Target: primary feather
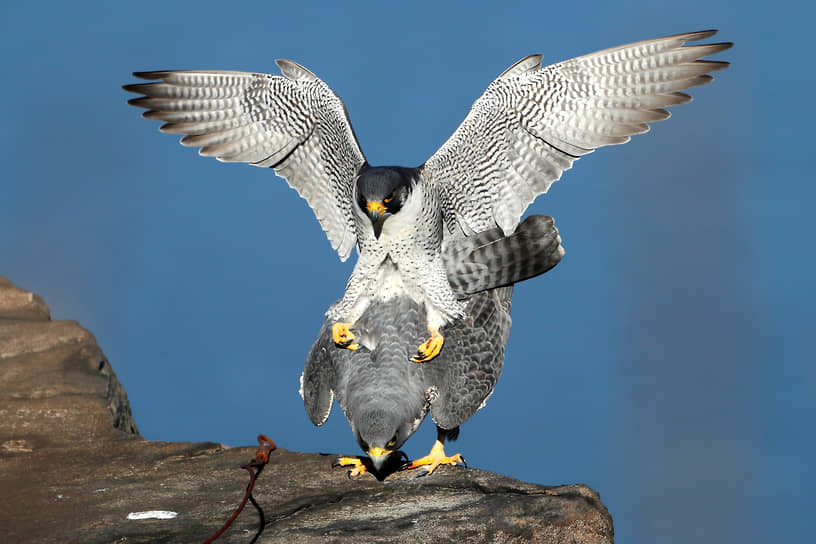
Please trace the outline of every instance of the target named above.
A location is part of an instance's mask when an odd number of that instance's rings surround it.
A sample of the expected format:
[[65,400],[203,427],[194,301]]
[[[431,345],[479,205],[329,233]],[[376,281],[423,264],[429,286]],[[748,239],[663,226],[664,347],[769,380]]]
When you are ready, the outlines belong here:
[[601,146],[626,143],[632,135],[649,131],[648,123],[669,118],[669,113],[663,108],[688,102],[691,98],[680,91],[710,82],[708,73],[726,68],[729,63],[698,60],[731,47],[730,43],[684,46],[686,42],[708,38],[717,32],[713,30],[676,35],[620,46],[547,66],[541,67],[541,55],[534,55],[517,62],[496,79],[473,105],[469,114],[450,138],[422,167],[426,177],[442,194],[448,231],[480,232],[498,225],[507,235],[514,230],[527,206],[540,194],[544,193],[577,159]]

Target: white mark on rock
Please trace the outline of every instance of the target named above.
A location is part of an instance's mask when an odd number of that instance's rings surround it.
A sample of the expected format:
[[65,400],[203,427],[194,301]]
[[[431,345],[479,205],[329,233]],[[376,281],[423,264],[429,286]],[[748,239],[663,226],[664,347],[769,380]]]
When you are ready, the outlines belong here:
[[177,512],[169,511],[157,510],[152,511],[132,512],[127,515],[127,519],[132,520],[157,519],[172,519],[178,516]]
[[12,453],[21,453],[32,452],[33,450],[25,440],[10,440],[0,444],[0,450]]

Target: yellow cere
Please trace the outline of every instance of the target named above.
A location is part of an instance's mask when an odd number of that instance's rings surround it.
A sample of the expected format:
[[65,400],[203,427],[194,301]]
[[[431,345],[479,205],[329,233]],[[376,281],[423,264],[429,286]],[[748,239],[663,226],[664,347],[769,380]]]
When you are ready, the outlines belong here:
[[390,454],[391,452],[390,450],[386,450],[378,447],[371,447],[367,452],[369,456],[374,457],[382,457]]
[[366,208],[370,211],[376,212],[380,214],[384,213],[386,209],[384,205],[377,201],[369,201]]

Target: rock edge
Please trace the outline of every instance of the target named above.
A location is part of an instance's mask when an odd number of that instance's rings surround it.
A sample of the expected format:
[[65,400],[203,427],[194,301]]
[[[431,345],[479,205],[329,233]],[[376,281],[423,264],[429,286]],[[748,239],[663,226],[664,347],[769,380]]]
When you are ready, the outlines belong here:
[[[230,515],[242,497],[249,477],[239,466],[254,457],[255,447],[231,448],[215,443],[182,443],[145,441],[138,433],[124,389],[92,334],[73,321],[53,321],[43,299],[0,278],[0,490],[0,539],[4,542],[201,542],[213,533]],[[471,543],[476,542],[612,543],[613,522],[597,493],[584,485],[542,486],[475,469],[442,466],[432,477],[416,478],[412,473],[397,473],[380,482],[368,476],[349,481],[343,470],[330,468],[334,456],[300,453],[277,449],[257,482],[254,497],[264,510],[267,522],[259,542]],[[218,542],[249,542],[258,528],[258,515],[249,505]],[[178,513],[169,519],[128,519],[129,513],[167,511]]]

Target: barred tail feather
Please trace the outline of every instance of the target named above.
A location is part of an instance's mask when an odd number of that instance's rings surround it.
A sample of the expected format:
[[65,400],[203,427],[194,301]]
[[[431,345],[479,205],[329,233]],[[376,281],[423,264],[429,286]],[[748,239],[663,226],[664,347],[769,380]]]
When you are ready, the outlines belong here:
[[465,298],[481,291],[514,284],[544,273],[553,268],[561,259],[564,253],[559,234],[552,217],[541,215],[533,215],[524,220],[513,234],[505,237],[500,228],[491,229],[466,238],[449,242],[443,250],[449,280],[454,291],[459,298]]

